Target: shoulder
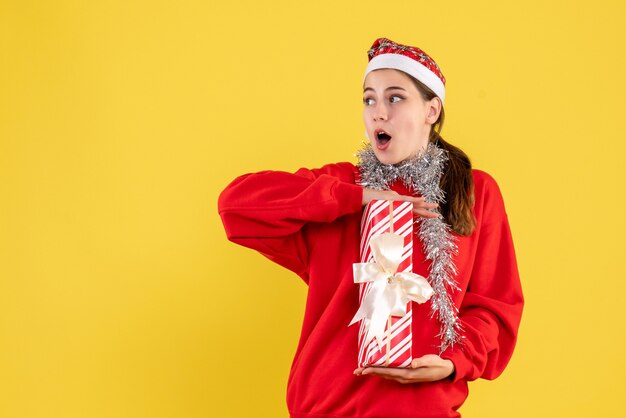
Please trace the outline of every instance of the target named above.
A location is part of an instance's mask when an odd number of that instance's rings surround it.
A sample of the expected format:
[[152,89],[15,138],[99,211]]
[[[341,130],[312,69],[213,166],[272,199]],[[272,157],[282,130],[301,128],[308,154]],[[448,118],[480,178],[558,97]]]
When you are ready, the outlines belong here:
[[484,171],[473,168],[472,172],[474,183],[474,190],[475,210],[476,216],[490,218],[506,216],[503,197],[499,186],[495,179],[491,175]]
[[500,189],[495,179],[488,173],[484,171],[476,169],[472,169],[472,173],[474,182],[474,189],[476,194],[485,195],[485,194],[492,195],[494,194],[502,196],[501,195]]

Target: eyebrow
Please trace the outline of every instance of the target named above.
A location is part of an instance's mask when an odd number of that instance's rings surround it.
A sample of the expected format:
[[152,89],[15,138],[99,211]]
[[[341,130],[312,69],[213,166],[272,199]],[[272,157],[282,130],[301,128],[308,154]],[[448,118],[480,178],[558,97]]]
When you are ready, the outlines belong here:
[[[390,90],[395,90],[393,89],[407,91],[403,88],[398,86],[390,86],[385,89],[385,91]],[[374,89],[370,87],[366,87],[368,88],[364,88],[363,92],[365,92],[369,90],[374,91]]]

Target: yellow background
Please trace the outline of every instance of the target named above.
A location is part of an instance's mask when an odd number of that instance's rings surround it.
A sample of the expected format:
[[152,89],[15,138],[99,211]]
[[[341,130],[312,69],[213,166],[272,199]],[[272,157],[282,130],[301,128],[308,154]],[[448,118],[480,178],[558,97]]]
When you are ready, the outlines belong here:
[[227,242],[215,207],[219,192],[238,174],[266,169],[288,170],[350,160],[363,139],[361,84],[368,46],[379,36],[419,46],[436,58],[447,79],[445,138],[467,151],[476,166],[495,176],[504,195],[515,240],[526,303],[517,349],[508,368],[498,380],[471,382],[469,399],[461,410],[466,418],[626,416],[621,404],[626,369],[624,236],[625,66],[623,24],[626,8],[620,1],[427,2],[421,1],[214,2],[200,1],[90,1],[24,2],[0,2],[0,412],[2,418],[287,417],[284,392],[303,314],[306,287],[297,277],[253,252]]

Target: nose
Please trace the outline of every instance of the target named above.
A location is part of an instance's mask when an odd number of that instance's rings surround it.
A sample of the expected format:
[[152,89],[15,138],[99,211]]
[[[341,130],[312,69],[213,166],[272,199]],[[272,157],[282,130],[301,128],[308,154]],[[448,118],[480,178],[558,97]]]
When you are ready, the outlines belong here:
[[382,101],[376,103],[373,114],[374,121],[381,120],[387,120],[388,114],[386,106],[384,102]]

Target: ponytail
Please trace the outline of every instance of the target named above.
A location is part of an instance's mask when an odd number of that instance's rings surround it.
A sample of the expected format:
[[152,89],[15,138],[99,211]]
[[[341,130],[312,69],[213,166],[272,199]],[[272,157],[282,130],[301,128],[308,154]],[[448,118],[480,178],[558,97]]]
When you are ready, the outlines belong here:
[[459,148],[448,143],[440,136],[438,132],[433,129],[431,131],[431,138],[435,138],[435,144],[439,147],[447,151],[448,161],[442,177],[440,181],[440,187],[444,191],[446,198],[445,202],[439,207],[445,220],[450,226],[455,233],[464,236],[470,235],[473,231],[475,227],[475,219],[472,211],[474,204],[474,188],[471,164],[469,157]]
[[[445,221],[457,235],[468,236],[473,232],[476,222],[473,214],[474,198],[474,188],[471,162],[468,156],[459,148],[447,142],[441,137],[440,133],[445,117],[443,106],[438,119],[431,127],[429,141],[447,151],[448,159],[444,172],[440,181],[440,187],[444,191],[446,200],[439,208]],[[431,100],[437,96],[431,89],[409,74],[404,73],[412,80],[425,101]]]

